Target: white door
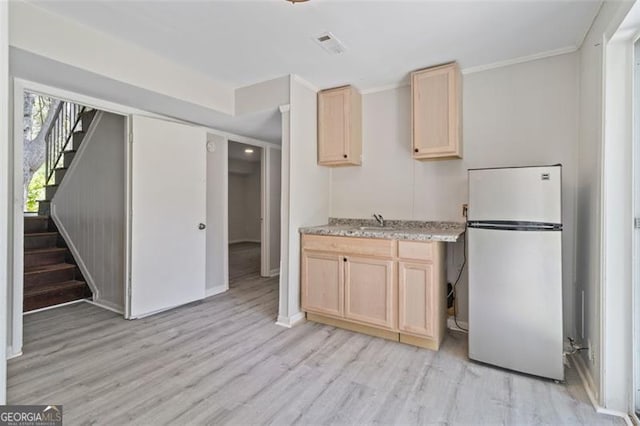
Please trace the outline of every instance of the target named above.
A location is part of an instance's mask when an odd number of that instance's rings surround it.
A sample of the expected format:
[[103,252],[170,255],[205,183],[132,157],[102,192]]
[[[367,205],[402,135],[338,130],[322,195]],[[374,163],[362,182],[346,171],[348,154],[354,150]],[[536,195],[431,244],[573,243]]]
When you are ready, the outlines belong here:
[[468,221],[509,221],[561,223],[561,166],[551,166],[547,167],[533,167],[469,170],[469,206]]
[[131,147],[131,274],[127,318],[138,318],[204,298],[205,292],[205,266],[206,234],[204,230],[206,214],[206,133],[204,129],[162,120],[133,116],[130,127],[133,135]]

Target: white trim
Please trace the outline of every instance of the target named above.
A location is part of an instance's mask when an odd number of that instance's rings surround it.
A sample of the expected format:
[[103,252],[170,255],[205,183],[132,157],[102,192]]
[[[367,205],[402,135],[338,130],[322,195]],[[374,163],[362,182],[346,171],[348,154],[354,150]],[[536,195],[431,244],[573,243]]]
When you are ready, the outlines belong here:
[[225,292],[229,290],[228,286],[227,286],[223,284],[223,285],[216,286],[211,288],[206,288],[205,291],[205,299]]
[[83,302],[87,302],[90,300],[86,299],[78,299],[72,301],[54,305],[41,308],[23,313],[24,317],[32,314],[50,310],[53,309],[76,304]]
[[475,73],[489,70],[538,60],[571,53],[578,51],[578,47],[574,46],[569,46],[567,47],[541,52],[534,54],[515,58],[483,65],[476,66],[462,69],[461,71],[463,75]]
[[404,87],[408,87],[411,83],[406,79],[399,82],[386,85],[378,86],[360,91],[361,95],[366,95],[374,93],[380,92],[397,89]]
[[269,277],[274,277],[280,275],[280,268],[275,268],[269,272]]
[[96,299],[94,296],[94,300],[84,299],[82,300],[85,302],[103,309],[122,315],[124,315],[124,311],[119,307],[110,302]]
[[291,74],[291,78],[302,85],[317,93],[318,92],[321,90],[316,86],[315,85],[296,74]]
[[[68,231],[57,214],[56,209],[57,204],[56,199],[59,190],[68,185],[69,179],[63,179],[59,185],[58,189],[51,200],[50,209],[50,217],[54,222],[67,245],[83,276],[86,282],[96,299],[100,299],[100,292],[91,273],[84,262],[83,258],[73,241]],[[97,127],[103,116],[103,112],[98,110],[84,138],[73,159],[72,163],[68,169],[65,176],[73,174],[77,168],[80,161],[90,142]]]
[[453,316],[449,316],[447,319],[447,327],[449,330],[461,332],[469,334],[468,333],[468,328],[469,330],[468,322],[457,320],[459,321],[457,321],[460,326],[464,328],[464,330],[456,325],[455,320]]
[[11,166],[13,170],[13,183],[12,187],[13,203],[12,209],[13,213],[11,222],[13,239],[12,254],[13,265],[9,281],[12,285],[13,306],[11,327],[12,331],[10,347],[12,351],[21,352],[23,341],[23,304],[24,282],[23,266],[24,248],[24,197],[22,184],[23,176],[23,115],[24,93],[27,89],[21,80],[14,79],[14,102],[13,109],[14,113],[13,136],[13,156]]
[[268,276],[270,263],[270,221],[270,207],[269,180],[270,171],[268,167],[270,156],[270,150],[266,148],[261,149],[260,167],[260,225],[261,229],[260,252],[261,260],[260,275],[264,277]]
[[280,267],[281,273],[279,279],[278,323],[286,327],[289,310],[289,283],[288,279],[289,265],[289,233],[290,211],[290,170],[291,166],[290,161],[290,104],[279,106],[281,113],[282,143],[281,170],[281,212]]
[[10,245],[9,246],[11,216],[10,211],[11,206],[10,187],[11,177],[9,173],[11,161],[10,157],[11,137],[8,131],[10,122],[9,85],[9,33],[8,29],[9,23],[9,7],[8,2],[0,2],[0,127],[2,131],[0,135],[0,235],[5,235],[7,239],[0,245],[0,304],[0,405],[6,404],[7,374],[7,368],[6,358],[9,348],[7,335],[8,329],[8,308],[11,301],[7,300],[8,290],[11,281],[9,277]]
[[[276,149],[281,149],[280,145],[274,143],[261,140],[231,133],[207,127],[205,127],[208,133],[212,133],[212,134],[226,138],[229,142],[237,142],[259,147],[264,148],[270,147]],[[199,125],[197,126],[204,127]]]
[[607,409],[601,406],[595,397],[593,390],[595,386],[592,378],[587,367],[584,365],[584,361],[580,355],[574,355],[569,357],[573,363],[580,378],[591,403],[597,413],[620,417],[624,420],[627,425],[633,426],[630,416],[626,413],[620,411]]
[[[576,52],[579,48],[575,46],[569,46],[567,47],[541,52],[534,54],[496,62],[460,69],[463,75],[476,73],[504,67],[528,62],[571,53]],[[397,82],[365,89],[360,91],[361,95],[366,95],[374,93],[397,89],[409,86],[410,84],[409,79],[404,79]]]
[[302,323],[306,321],[306,316],[304,312],[299,312],[290,317],[278,316],[277,321],[275,324],[286,328],[291,328]]
[[17,358],[23,355],[23,352],[21,351],[17,353],[12,353],[12,349],[11,347],[7,347],[7,354],[8,354],[6,359],[9,360],[16,358]]

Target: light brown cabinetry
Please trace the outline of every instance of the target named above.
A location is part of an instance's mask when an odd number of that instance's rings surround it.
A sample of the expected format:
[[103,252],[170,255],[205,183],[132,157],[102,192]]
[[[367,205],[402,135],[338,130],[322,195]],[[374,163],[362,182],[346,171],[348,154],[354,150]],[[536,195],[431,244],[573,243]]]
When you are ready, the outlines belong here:
[[304,303],[304,308],[309,311],[342,317],[344,312],[344,305],[343,301],[344,289],[344,276],[343,257],[336,254],[329,253],[305,252],[302,258],[302,292]]
[[400,241],[398,249],[399,255],[399,329],[401,333],[400,341],[430,348],[437,349],[442,341],[446,330],[446,298],[445,249],[444,244]]
[[302,272],[301,276],[302,308],[307,314],[308,319],[411,344],[437,350],[444,336],[445,322],[445,302],[444,243],[436,242],[396,241],[392,240],[309,235],[302,235]]
[[321,91],[318,95],[318,164],[328,166],[360,165],[362,153],[362,107],[361,96],[353,86],[345,86]]
[[390,260],[384,260],[362,257],[348,256],[345,265],[345,318],[392,329],[396,328],[397,308],[397,288],[394,270],[394,262]]
[[462,82],[460,70],[456,62],[413,72],[411,76],[412,102],[412,146],[413,158],[421,160],[456,158],[462,158],[461,116],[462,112],[461,98],[462,92]]

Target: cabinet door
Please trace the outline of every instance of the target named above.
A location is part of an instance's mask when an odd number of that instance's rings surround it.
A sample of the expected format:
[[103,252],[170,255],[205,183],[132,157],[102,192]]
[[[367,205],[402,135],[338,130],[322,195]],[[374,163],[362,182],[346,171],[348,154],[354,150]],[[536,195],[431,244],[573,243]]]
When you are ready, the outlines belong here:
[[412,73],[412,108],[413,130],[413,157],[419,159],[457,157],[461,157],[460,144],[459,117],[460,113],[459,90],[459,67],[455,64],[446,65]]
[[343,257],[337,254],[329,254],[303,251],[302,260],[302,307],[304,311],[309,311],[334,316],[343,317],[344,307],[343,294],[344,296],[344,276]]
[[350,319],[388,328],[396,328],[397,320],[397,288],[394,271],[394,262],[390,260],[382,260],[347,256],[345,264],[345,317]]
[[327,163],[347,162],[349,156],[350,118],[350,87],[344,87],[320,92],[318,96],[318,159],[320,164]]
[[429,263],[415,263],[399,262],[399,329],[409,333],[421,335],[427,337],[433,337],[435,334],[435,322],[436,298],[433,265]]

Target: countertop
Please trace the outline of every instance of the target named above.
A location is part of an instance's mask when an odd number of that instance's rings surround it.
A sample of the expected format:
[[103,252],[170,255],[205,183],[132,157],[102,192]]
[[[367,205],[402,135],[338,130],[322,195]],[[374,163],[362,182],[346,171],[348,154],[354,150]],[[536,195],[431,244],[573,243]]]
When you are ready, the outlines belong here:
[[385,227],[381,227],[374,219],[352,219],[330,218],[328,224],[319,226],[299,228],[299,233],[304,234],[338,236],[350,237],[371,238],[403,240],[426,241],[456,242],[465,231],[465,224],[461,222],[412,221],[394,220],[385,220]]

